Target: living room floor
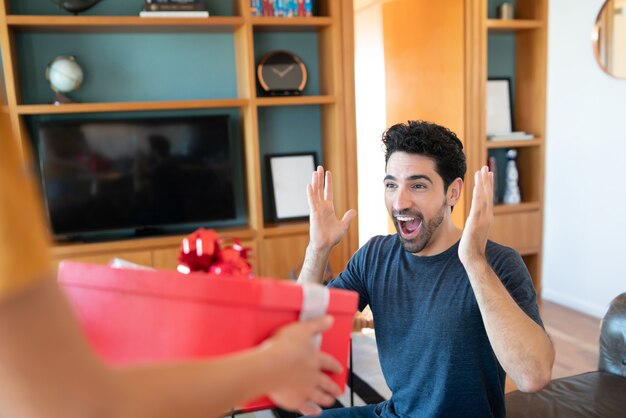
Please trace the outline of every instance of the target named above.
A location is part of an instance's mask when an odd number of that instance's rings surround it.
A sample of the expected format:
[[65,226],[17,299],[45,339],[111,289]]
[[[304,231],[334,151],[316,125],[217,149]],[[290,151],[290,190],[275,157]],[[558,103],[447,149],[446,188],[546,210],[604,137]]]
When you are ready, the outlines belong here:
[[599,347],[600,319],[578,312],[551,302],[543,301],[542,314],[546,329],[553,341],[556,351],[556,359],[553,371],[553,379],[573,375],[592,370],[597,370]]

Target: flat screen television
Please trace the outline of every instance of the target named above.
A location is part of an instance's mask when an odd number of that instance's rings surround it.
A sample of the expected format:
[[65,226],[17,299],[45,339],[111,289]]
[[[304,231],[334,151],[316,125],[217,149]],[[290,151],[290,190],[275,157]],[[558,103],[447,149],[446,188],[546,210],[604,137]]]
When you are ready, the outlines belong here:
[[173,117],[107,120],[82,120],[43,122],[36,126],[39,165],[47,211],[53,235],[57,238],[78,238],[93,237],[102,232],[137,233],[160,232],[165,227],[192,225],[235,219],[237,215],[233,182],[235,165],[233,157],[228,115]]

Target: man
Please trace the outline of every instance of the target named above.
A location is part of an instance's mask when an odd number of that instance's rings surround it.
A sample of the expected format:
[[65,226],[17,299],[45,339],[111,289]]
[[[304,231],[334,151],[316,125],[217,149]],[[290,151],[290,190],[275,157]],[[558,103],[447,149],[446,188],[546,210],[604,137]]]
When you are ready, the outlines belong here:
[[32,174],[19,161],[17,143],[11,138],[6,115],[0,114],[0,137],[2,144],[0,155],[0,417],[133,417],[208,417],[221,416],[233,406],[266,394],[279,406],[289,409],[302,409],[313,414],[319,412],[319,405],[330,406],[341,391],[323,371],[340,372],[342,368],[336,360],[314,348],[313,336],[328,329],[333,321],[330,317],[285,326],[259,347],[215,360],[115,369],[103,365],[88,348],[71,311],[49,269],[48,242],[40,201],[31,178]]
[[[484,167],[476,173],[471,210],[463,231],[456,228],[451,219],[451,213],[461,194],[466,165],[461,143],[454,133],[444,127],[421,121],[410,121],[406,124],[396,124],[383,133],[386,167],[384,182],[386,206],[398,233],[391,235],[374,237],[353,256],[346,268],[329,286],[357,291],[360,296],[360,310],[369,304],[372,310],[382,370],[392,394],[391,399],[378,405],[325,411],[323,416],[444,417],[505,417],[504,394],[505,373],[509,374],[522,391],[537,391],[550,381],[554,350],[540,320],[534,289],[528,272],[519,254],[513,250],[486,240],[493,217],[493,175]],[[299,281],[318,281],[332,247],[340,241],[356,213],[351,209],[339,221],[334,214],[331,173],[319,166],[308,186],[310,213],[310,241]]]

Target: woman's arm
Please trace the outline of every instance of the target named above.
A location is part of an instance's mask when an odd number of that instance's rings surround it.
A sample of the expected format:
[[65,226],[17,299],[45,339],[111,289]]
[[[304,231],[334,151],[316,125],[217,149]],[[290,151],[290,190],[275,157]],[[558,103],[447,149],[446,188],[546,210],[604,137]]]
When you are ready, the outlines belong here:
[[222,415],[234,406],[267,393],[279,406],[289,409],[299,409],[308,414],[319,412],[310,402],[328,407],[340,393],[338,386],[321,371],[339,372],[342,368],[333,358],[316,350],[312,342],[312,336],[327,329],[332,323],[331,317],[286,326],[259,347],[216,360],[198,361],[176,364],[113,369],[102,364],[88,348],[70,309],[54,280],[46,279],[0,303],[0,415],[27,417],[173,417],[209,417]]

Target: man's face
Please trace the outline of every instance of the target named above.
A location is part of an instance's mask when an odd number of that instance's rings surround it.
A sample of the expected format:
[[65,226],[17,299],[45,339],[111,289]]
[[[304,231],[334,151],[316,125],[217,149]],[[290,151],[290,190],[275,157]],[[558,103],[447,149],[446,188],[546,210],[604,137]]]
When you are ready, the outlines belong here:
[[419,155],[402,152],[394,152],[387,161],[386,174],[384,181],[386,206],[405,249],[412,253],[418,253],[436,240],[438,229],[444,219],[446,212],[451,208],[446,204],[447,200],[443,180],[435,169],[435,163],[433,159]]

